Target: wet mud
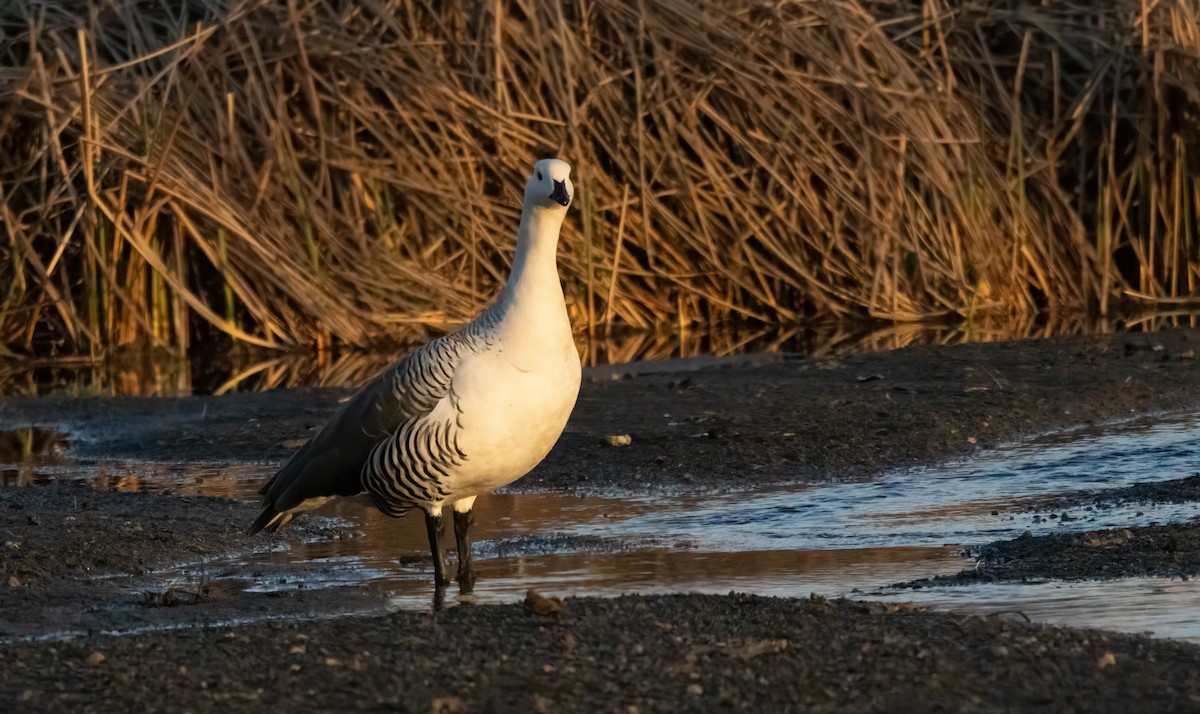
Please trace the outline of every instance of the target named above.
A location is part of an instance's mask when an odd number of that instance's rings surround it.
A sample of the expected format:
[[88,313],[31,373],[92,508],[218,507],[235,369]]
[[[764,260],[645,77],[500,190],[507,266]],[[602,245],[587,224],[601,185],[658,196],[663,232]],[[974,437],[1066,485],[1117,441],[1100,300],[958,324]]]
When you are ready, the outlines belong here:
[[0,502],[0,525],[6,538],[0,561],[0,573],[6,581],[17,578],[24,587],[36,593],[60,580],[107,572],[139,573],[173,562],[217,553],[243,546],[246,519],[256,515],[253,505],[232,500],[98,491],[76,484],[52,484],[48,486],[6,489]]
[[[249,548],[270,548],[311,539],[336,537],[336,529],[314,520],[270,539],[251,542],[245,536],[245,522],[257,513],[252,504],[228,499],[98,491],[78,484],[56,484],[6,490],[0,493],[0,531],[4,538],[0,558],[0,641],[39,636],[191,626],[250,617],[266,617],[379,607],[379,601],[367,602],[363,594],[349,593],[332,602],[326,593],[286,592],[266,596],[241,593],[235,580],[219,580],[202,569],[206,558]],[[182,563],[200,563],[196,577],[165,587],[157,569]]]
[[[106,493],[75,484],[0,489],[0,668],[0,707],[7,711],[158,709],[398,708],[426,711],[664,711],[733,708],[876,710],[931,709],[1116,709],[1193,710],[1200,705],[1200,647],[1161,640],[932,612],[897,604],[701,595],[567,599],[565,612],[547,617],[529,616],[517,606],[467,604],[437,613],[387,612],[387,588],[369,586],[244,592],[235,572],[162,586],[156,568],[272,543],[243,537],[257,509],[247,501],[150,493]],[[733,490],[784,483],[868,478],[883,471],[952,459],[1029,434],[1200,404],[1200,375],[1193,350],[1200,333],[1183,330],[1169,333],[922,348],[836,360],[792,360],[692,371],[596,370],[585,384],[576,413],[555,452],[515,490],[559,489],[581,494],[617,487],[669,495],[681,486]],[[329,416],[345,390],[290,391],[176,399],[7,399],[0,403],[0,425],[41,427],[36,439],[17,440],[7,457],[51,458],[64,448],[77,460],[139,459],[166,462],[278,463]],[[1200,574],[1200,542],[1195,525],[1177,524],[1020,538],[983,547],[980,567],[957,578],[1019,579]],[[1042,510],[1101,508],[1103,499],[1194,499],[1195,477],[1172,484],[1139,484],[1115,493],[1043,501]],[[554,552],[559,548],[622,550],[630,544],[564,536],[560,541],[502,542],[493,548]],[[288,542],[340,537],[336,521],[299,519]],[[69,639],[38,641],[50,624]]]

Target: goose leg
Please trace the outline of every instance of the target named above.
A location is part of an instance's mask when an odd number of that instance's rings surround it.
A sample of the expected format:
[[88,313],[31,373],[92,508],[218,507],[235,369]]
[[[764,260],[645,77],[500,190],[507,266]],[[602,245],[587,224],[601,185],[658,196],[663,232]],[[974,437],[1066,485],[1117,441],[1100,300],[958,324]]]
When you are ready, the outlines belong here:
[[472,564],[469,529],[474,520],[473,510],[459,511],[456,506],[453,513],[454,525],[458,557],[458,570],[456,579],[463,593],[472,592],[476,577]]
[[435,515],[427,512],[426,517],[426,527],[434,566],[435,584],[436,588],[442,588],[449,582],[445,572],[445,565],[440,544],[440,537],[443,526],[441,514]]

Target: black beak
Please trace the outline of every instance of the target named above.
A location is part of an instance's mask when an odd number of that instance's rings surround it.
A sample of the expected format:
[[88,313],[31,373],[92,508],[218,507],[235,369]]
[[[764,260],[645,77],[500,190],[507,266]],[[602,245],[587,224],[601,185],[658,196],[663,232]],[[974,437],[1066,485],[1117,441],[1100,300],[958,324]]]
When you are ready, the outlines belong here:
[[550,196],[551,199],[557,202],[564,207],[569,205],[571,199],[566,190],[565,181],[553,181],[554,188]]

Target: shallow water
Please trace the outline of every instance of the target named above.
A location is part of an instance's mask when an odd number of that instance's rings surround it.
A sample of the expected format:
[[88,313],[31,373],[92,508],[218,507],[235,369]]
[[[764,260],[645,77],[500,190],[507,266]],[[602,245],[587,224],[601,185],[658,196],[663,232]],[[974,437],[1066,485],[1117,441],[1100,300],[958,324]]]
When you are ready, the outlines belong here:
[[915,603],[948,611],[981,614],[1007,614],[1066,626],[1095,628],[1156,635],[1200,643],[1200,588],[1195,580],[1156,578],[1132,578],[1123,580],[1021,583],[992,583],[962,587],[939,587],[916,590],[883,590],[866,594],[870,598]]
[[[855,595],[905,600],[966,612],[1018,611],[1037,620],[1200,640],[1195,614],[1200,592],[1194,582],[1147,579],[1083,583],[997,584],[895,591],[888,584],[957,571],[972,564],[963,555],[965,547],[1020,535],[1186,520],[1200,516],[1200,503],[1124,505],[1100,510],[1076,509],[1065,518],[1021,507],[1037,496],[1060,495],[1187,476],[1200,460],[1200,414],[1176,414],[1039,437],[940,466],[888,473],[871,481],[838,482],[747,491],[681,490],[593,493],[502,493],[478,499],[474,533],[479,583],[469,601],[514,602],[529,588],[562,595],[743,591],[782,596]],[[246,581],[251,592],[371,584],[389,591],[391,608],[428,608],[432,589],[423,520],[411,517],[397,521],[381,515],[363,499],[348,499],[315,515],[333,520],[341,537],[288,547],[263,541],[246,553],[153,574],[156,584],[184,586],[200,577]],[[41,483],[61,479],[84,480],[98,488],[212,495],[251,499],[273,467],[267,464],[73,464],[61,456],[63,435],[45,429],[0,436],[0,474],[22,474],[4,483]]]

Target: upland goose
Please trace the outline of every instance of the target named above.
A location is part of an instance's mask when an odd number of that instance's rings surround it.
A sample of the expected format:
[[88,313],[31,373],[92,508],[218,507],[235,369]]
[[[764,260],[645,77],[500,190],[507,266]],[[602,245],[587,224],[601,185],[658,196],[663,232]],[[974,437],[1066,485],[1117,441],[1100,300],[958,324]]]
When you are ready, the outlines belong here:
[[448,583],[440,543],[443,506],[452,505],[458,556],[458,581],[468,592],[476,579],[471,565],[469,530],[475,497],[521,478],[543,460],[562,433],[579,393],[581,367],[566,310],[555,259],[560,229],[573,196],[569,165],[559,159],[538,160],[526,185],[514,259],[508,281],[494,303],[464,327],[415,349],[365,385],[263,486],[264,508],[249,532],[273,531],[287,524],[296,513],[314,508],[333,498],[367,492],[380,511],[397,518],[414,508],[424,510],[437,587]]

